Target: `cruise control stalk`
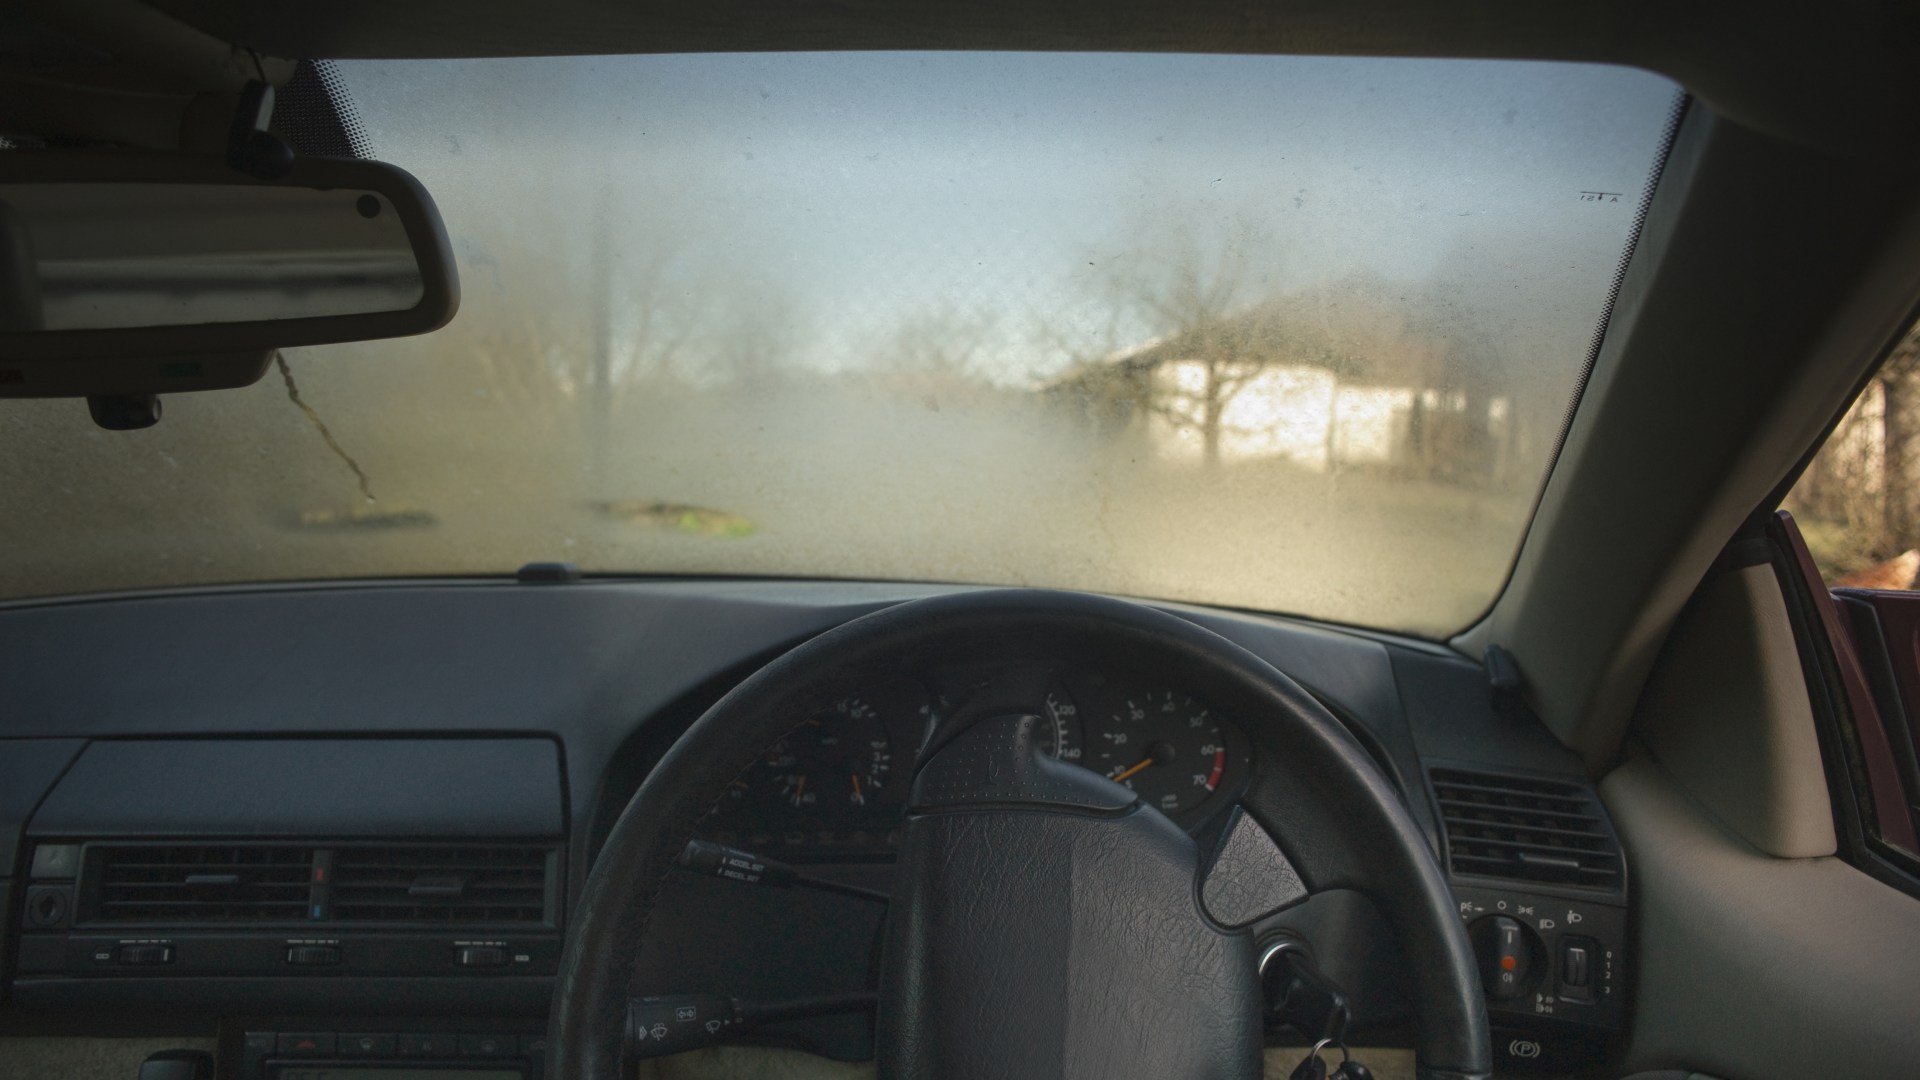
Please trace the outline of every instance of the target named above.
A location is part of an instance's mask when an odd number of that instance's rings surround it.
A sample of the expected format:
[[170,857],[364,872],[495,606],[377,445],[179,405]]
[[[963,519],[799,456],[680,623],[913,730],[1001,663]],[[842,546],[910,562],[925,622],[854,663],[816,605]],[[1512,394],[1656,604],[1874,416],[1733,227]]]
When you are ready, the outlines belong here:
[[697,874],[750,884],[777,887],[803,887],[846,895],[882,904],[890,903],[890,896],[883,892],[806,875],[791,865],[750,852],[702,840],[690,840],[675,861],[682,868]]
[[714,1045],[739,1037],[764,1024],[822,1016],[873,1011],[878,995],[870,991],[808,998],[773,1004],[752,1003],[721,995],[695,994],[646,997],[630,1000],[627,1011],[626,1048],[629,1059],[659,1057]]

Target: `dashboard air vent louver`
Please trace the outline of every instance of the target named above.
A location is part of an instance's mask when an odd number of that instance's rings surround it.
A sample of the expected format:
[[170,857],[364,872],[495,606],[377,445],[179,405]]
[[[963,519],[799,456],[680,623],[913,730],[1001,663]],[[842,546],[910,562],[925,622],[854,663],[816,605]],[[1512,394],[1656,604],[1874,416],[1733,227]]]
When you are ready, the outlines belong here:
[[335,850],[330,912],[334,921],[457,924],[538,924],[546,921],[549,852],[541,847],[397,845],[342,848]]
[[1452,871],[1458,874],[1609,889],[1621,885],[1621,861],[1618,846],[1590,789],[1576,783],[1436,767],[1429,772],[1439,807]]
[[304,920],[307,916],[314,852],[311,848],[256,845],[144,845],[94,848],[99,867],[94,918],[104,922],[186,924]]

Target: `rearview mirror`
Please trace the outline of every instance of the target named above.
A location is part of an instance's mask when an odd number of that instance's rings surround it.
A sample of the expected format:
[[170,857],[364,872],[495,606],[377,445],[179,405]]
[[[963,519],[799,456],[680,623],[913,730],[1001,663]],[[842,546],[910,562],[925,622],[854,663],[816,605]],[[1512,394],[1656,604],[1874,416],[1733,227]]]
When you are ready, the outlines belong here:
[[412,176],[388,164],[344,159],[298,159],[284,175],[267,181],[231,170],[221,160],[115,152],[0,151],[0,398],[147,395],[248,385],[259,378],[277,348],[405,336],[444,326],[457,308],[457,284],[446,234],[430,198]]

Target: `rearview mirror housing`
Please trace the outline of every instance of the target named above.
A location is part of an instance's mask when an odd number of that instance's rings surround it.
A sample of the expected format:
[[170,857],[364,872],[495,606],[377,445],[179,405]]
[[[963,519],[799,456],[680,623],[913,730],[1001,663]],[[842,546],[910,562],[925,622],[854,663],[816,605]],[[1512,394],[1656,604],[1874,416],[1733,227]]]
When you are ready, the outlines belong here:
[[245,386],[258,380],[279,348],[410,336],[447,324],[458,307],[458,283],[447,234],[429,194],[409,173],[382,162],[328,158],[296,158],[284,175],[264,180],[232,170],[220,159],[117,151],[13,151],[0,151],[0,398],[141,396]]

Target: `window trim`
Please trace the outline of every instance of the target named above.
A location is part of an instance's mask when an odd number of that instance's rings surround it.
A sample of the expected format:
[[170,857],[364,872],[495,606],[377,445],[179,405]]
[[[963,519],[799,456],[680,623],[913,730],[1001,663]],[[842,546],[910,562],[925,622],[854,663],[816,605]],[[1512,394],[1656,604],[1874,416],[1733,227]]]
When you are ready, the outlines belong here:
[[1743,549],[1771,563],[1785,599],[1803,667],[1832,802],[1838,857],[1877,879],[1920,899],[1920,844],[1910,851],[1882,836],[1881,822],[1890,815],[1906,825],[1894,833],[1915,834],[1917,825],[1907,810],[1909,779],[1901,776],[1894,764],[1881,713],[1838,604],[1827,589],[1789,511],[1776,510],[1762,521],[1758,536],[1747,535],[1729,547],[1729,556]]

